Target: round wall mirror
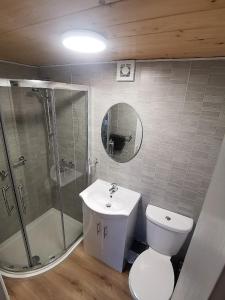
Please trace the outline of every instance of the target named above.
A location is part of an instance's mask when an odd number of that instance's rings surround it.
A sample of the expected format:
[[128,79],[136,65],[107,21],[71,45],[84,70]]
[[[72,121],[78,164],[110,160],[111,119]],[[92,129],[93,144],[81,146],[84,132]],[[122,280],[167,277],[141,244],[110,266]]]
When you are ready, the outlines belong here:
[[132,106],[128,104],[124,103],[119,103],[114,105],[109,109],[105,115],[102,123],[101,132],[102,142],[106,152],[112,159],[120,163],[127,162],[133,158],[138,152],[141,146],[143,134],[143,130],[141,121],[138,115]]

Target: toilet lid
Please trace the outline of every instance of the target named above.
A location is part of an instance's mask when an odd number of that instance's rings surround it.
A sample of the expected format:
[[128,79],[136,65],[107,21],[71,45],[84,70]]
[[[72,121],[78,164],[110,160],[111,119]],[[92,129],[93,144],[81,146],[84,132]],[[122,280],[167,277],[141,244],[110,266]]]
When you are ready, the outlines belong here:
[[130,271],[129,276],[129,286],[132,293],[135,299],[142,300],[148,300],[152,299],[163,300],[169,300],[172,294],[174,287],[174,273],[172,265],[169,256],[166,256],[157,252],[152,249],[148,249],[141,254],[135,261]]

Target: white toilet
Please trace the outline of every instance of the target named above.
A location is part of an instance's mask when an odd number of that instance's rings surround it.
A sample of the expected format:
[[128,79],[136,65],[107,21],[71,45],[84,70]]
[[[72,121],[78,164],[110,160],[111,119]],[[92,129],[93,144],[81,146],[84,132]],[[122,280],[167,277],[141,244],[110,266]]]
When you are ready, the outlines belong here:
[[189,218],[149,204],[146,210],[147,225],[147,241],[150,247],[140,255],[138,257],[135,261],[129,273],[129,285],[131,293],[134,299],[139,300],[170,300],[174,287],[174,273],[171,261],[171,256],[177,254],[184,242],[188,234],[191,230],[193,226],[193,220]]

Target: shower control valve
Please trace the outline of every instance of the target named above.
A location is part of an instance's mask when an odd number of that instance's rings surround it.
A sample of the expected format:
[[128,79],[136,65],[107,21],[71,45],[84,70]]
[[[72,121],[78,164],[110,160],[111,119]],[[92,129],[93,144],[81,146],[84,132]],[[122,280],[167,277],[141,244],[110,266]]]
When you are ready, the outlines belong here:
[[18,159],[18,161],[14,163],[13,167],[17,167],[23,165],[25,165],[26,160],[27,161],[24,156],[21,155]]
[[1,170],[0,173],[0,175],[3,181],[8,175],[8,172],[4,170]]
[[25,157],[24,156],[20,156],[19,159],[19,161],[23,163],[23,165],[26,161]]

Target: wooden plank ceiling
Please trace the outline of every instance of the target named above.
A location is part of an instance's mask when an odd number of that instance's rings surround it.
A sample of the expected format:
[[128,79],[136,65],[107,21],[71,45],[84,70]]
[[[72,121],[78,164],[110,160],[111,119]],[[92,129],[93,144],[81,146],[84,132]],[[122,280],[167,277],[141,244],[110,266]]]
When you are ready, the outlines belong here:
[[[32,65],[44,65],[78,63],[100,61],[109,61],[123,59],[186,58],[197,57],[210,57],[225,56],[225,0],[104,0],[1,0],[0,5],[0,59]],[[63,47],[61,43],[61,35],[66,31],[72,29],[90,29],[103,34],[109,40],[107,49],[104,53],[89,55],[79,55]]]

